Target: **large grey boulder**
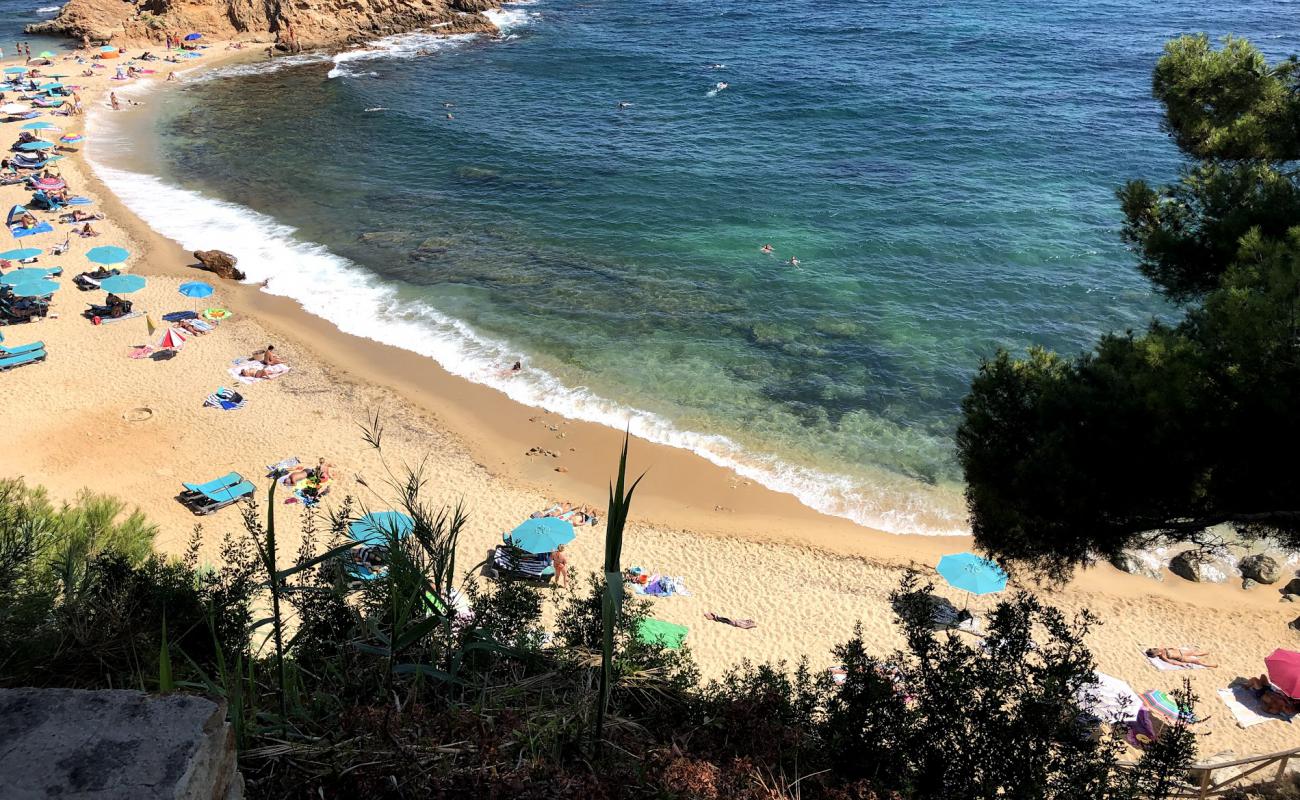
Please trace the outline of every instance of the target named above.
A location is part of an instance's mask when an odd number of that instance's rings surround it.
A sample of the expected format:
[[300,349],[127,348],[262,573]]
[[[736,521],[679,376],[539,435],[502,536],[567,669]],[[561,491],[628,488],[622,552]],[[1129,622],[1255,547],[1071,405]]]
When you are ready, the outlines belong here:
[[1156,559],[1149,559],[1133,553],[1124,552],[1111,558],[1110,562],[1115,568],[1127,573],[1163,581],[1163,573]]
[[1220,561],[1204,551],[1196,549],[1180,552],[1172,558],[1168,568],[1175,574],[1187,580],[1195,582],[1211,582],[1218,583],[1225,582],[1228,578],[1228,571]]
[[134,690],[0,689],[0,795],[9,800],[33,800],[56,797],[65,800],[233,800],[243,798],[242,781],[237,769],[233,732],[225,719],[225,704],[190,695],[151,696]]
[[1255,554],[1242,559],[1239,564],[1239,568],[1243,577],[1253,580],[1261,584],[1272,584],[1278,582],[1282,576],[1282,568],[1278,561],[1273,557],[1263,554]]

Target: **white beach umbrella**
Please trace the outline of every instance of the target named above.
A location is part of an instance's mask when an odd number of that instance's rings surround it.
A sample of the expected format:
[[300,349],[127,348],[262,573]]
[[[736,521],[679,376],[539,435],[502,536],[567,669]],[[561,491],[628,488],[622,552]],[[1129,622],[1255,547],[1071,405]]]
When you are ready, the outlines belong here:
[[8,114],[12,115],[17,114],[23,114],[30,111],[30,107],[20,103],[11,103],[0,106],[0,113]]

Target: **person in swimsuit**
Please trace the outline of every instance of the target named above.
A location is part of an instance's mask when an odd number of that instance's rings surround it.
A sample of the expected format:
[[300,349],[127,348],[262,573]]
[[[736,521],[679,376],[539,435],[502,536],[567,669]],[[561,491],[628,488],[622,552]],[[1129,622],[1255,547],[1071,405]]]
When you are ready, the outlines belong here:
[[1207,662],[1202,659],[1210,655],[1209,651],[1192,648],[1177,648],[1163,647],[1146,649],[1146,655],[1150,658],[1156,658],[1166,663],[1178,666],[1200,666],[1210,668],[1217,668],[1217,664]]
[[769,243],[765,243],[761,248],[761,252],[765,254],[770,254],[774,252],[773,247]]
[[1246,687],[1254,692],[1260,703],[1261,708],[1267,713],[1279,715],[1291,715],[1300,713],[1300,701],[1290,697],[1273,687],[1266,674],[1247,680]]
[[559,545],[556,550],[552,555],[552,564],[555,570],[556,583],[559,587],[564,588],[568,586],[568,558],[566,554],[564,545]]

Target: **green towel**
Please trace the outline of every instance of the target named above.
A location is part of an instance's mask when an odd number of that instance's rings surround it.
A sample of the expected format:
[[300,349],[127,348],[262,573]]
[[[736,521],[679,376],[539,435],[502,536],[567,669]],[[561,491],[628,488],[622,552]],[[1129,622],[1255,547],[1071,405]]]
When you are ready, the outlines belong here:
[[670,649],[679,649],[688,632],[687,627],[660,620],[647,618],[642,620],[638,627],[637,636],[640,641],[646,644],[657,645]]

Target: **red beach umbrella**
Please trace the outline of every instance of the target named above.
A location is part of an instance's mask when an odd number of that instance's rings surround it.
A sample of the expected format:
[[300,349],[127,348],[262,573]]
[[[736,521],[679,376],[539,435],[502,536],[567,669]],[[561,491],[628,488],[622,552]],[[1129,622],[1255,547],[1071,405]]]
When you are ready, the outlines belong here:
[[187,336],[177,328],[169,327],[163,332],[156,345],[157,349],[165,349],[180,350],[187,339]]
[[1300,698],[1300,652],[1285,650],[1280,648],[1264,659],[1270,680],[1281,692],[1294,699]]

